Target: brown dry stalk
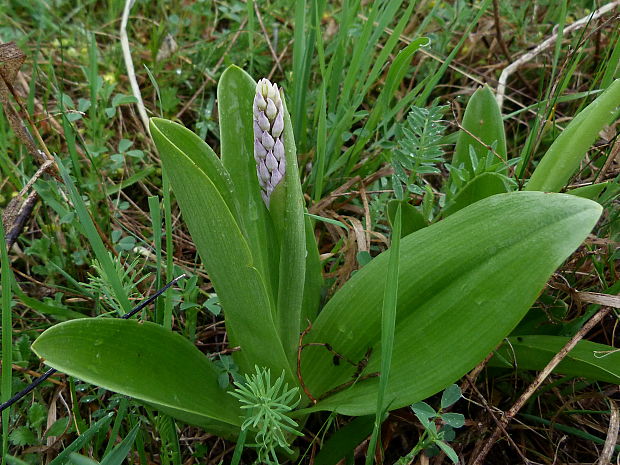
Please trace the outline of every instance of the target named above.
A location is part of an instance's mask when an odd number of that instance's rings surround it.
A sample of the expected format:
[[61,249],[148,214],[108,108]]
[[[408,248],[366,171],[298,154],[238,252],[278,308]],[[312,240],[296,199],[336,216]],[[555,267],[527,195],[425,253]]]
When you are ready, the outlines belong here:
[[611,465],[611,459],[615,451],[615,447],[617,442],[620,425],[620,413],[617,404],[611,399],[609,399],[611,413],[607,435],[602,452],[596,465]]
[[502,417],[499,424],[483,448],[473,460],[471,465],[482,465],[486,457],[493,446],[509,423],[516,415],[529,399],[533,395],[543,382],[585,335],[605,317],[611,312],[612,307],[603,307],[577,332],[551,360],[509,410]]

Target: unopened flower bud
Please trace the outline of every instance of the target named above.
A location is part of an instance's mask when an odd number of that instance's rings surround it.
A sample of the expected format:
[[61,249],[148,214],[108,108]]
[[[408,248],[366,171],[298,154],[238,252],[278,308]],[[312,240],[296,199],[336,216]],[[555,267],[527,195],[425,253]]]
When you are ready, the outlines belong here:
[[284,121],[283,106],[278,87],[266,79],[261,79],[257,84],[253,103],[254,135],[254,156],[257,163],[257,174],[261,191],[261,195],[265,203],[269,207],[270,196],[276,186],[284,178],[286,165],[285,156],[285,148],[283,142]]

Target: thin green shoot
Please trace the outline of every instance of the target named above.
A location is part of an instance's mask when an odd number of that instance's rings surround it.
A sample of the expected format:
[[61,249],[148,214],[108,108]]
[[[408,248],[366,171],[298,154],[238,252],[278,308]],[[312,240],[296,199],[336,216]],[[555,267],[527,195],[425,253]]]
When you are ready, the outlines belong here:
[[399,261],[402,220],[400,203],[397,208],[395,220],[391,238],[391,243],[388,267],[385,284],[381,322],[381,366],[376,409],[375,422],[366,457],[366,465],[372,465],[374,458],[376,446],[380,441],[380,434],[381,426],[385,412],[388,408],[391,399],[386,399],[393,352],[399,278]]
[[69,195],[83,229],[84,233],[88,240],[117,299],[124,312],[128,312],[131,308],[130,302],[116,271],[114,264],[109,255],[81,196],[78,192],[76,187],[67,170],[60,159],[56,158],[56,163],[67,188]]
[[[0,281],[2,294],[1,298],[2,310],[2,365],[1,396],[0,401],[5,402],[11,397],[12,383],[12,345],[13,341],[12,336],[12,310],[11,306],[12,296],[11,288],[12,278],[12,272],[8,256],[7,246],[4,233],[4,229],[0,223],[0,244],[1,272]],[[10,409],[7,409],[2,412],[2,464],[4,465],[8,450],[9,428],[9,415]]]
[[[167,279],[171,279],[174,273],[174,265],[173,260],[174,252],[173,247],[171,201],[171,191],[168,177],[164,172],[163,179],[163,198],[166,241],[166,273]],[[172,328],[172,294],[168,292],[164,298],[164,311],[163,326],[168,329]]]
[[[151,221],[153,233],[153,243],[156,255],[156,274],[155,287],[159,288],[161,283],[162,269],[161,262],[162,264],[162,228],[160,206],[159,200],[157,196],[151,196],[147,198],[151,217]],[[163,307],[158,300],[155,307],[155,321],[161,325],[163,322]]]

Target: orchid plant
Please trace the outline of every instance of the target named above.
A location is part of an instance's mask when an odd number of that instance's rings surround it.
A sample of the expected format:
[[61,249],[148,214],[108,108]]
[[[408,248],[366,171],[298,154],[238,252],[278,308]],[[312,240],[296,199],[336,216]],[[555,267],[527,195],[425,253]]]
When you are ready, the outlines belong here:
[[[437,393],[467,373],[502,341],[525,315],[556,268],[583,242],[603,211],[596,202],[573,195],[538,192],[536,185],[555,192],[564,184],[557,170],[544,161],[529,185],[531,192],[512,192],[464,199],[449,217],[402,237],[392,237],[393,247],[375,257],[319,308],[323,281],[312,219],[306,212],[291,121],[283,90],[263,78],[257,83],[240,68],[232,66],[222,74],[218,87],[221,154],[219,158],[202,139],[176,122],[151,118],[151,133],[180,209],[221,303],[235,362],[248,381],[261,379],[262,392],[278,391],[283,384],[292,407],[278,412],[300,422],[314,411],[329,411],[350,415],[365,415],[410,405]],[[215,362],[180,335],[151,322],[101,318],[66,321],[45,331],[34,344],[32,349],[52,367],[111,390],[123,393],[181,420],[234,440],[242,432],[256,435],[240,394],[230,395],[235,386],[221,387]],[[600,368],[598,378],[618,383],[619,372]],[[495,118],[485,143],[497,142],[500,122]],[[278,390],[265,384],[268,372],[278,375]],[[385,301],[391,295],[392,311]]]

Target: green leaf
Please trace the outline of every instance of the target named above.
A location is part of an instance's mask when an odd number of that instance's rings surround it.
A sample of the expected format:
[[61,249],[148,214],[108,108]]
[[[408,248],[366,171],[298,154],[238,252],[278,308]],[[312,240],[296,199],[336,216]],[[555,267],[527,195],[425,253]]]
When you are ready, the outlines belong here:
[[391,246],[389,250],[389,261],[384,280],[384,293],[381,314],[381,345],[384,349],[381,354],[380,375],[377,399],[375,422],[366,457],[366,465],[372,465],[374,458],[374,453],[377,442],[380,438],[381,425],[385,414],[389,407],[391,400],[386,401],[386,397],[389,381],[392,362],[398,295],[400,259],[401,228],[402,220],[400,204],[398,205],[395,216],[391,239]]
[[69,455],[71,456],[70,457],[69,462],[73,465],[99,465],[99,462],[98,462],[80,454],[74,452]]
[[101,462],[101,465],[121,465],[129,453],[134,442],[140,426],[138,423],[117,446],[107,455],[104,458]]
[[504,178],[501,174],[493,172],[487,172],[476,176],[465,185],[445,208],[443,211],[443,216],[446,217],[478,201],[496,194],[509,192],[505,184]]
[[[469,147],[472,146],[478,161],[484,160],[488,152],[487,146],[491,146],[495,143],[495,151],[503,160],[507,162],[507,154],[505,134],[502,116],[492,91],[485,85],[474,92],[468,103],[463,117],[462,126],[465,130],[460,130],[454,154],[452,164],[457,167],[462,164],[470,173],[474,174]],[[468,132],[477,137],[472,137]]]
[[[386,399],[392,410],[427,398],[458,379],[483,359],[516,325],[532,304],[552,273],[583,241],[601,214],[601,207],[594,202],[569,195],[515,192],[486,198],[458,212],[447,219],[402,238],[398,303],[393,363]],[[373,351],[361,376],[377,373],[381,357],[380,330],[382,287],[376,284],[386,275],[389,253],[382,253],[354,275],[326,304],[304,342],[330,343],[335,351],[355,361],[362,361],[368,349]],[[327,392],[329,396],[307,411],[334,410],[346,415],[363,415],[374,411],[377,389],[377,375],[353,383],[356,367],[332,364],[332,354],[319,345],[303,350],[301,373],[309,390],[316,398]]]
[[399,203],[401,207],[401,223],[402,221],[401,237],[404,237],[414,232],[427,226],[428,225],[422,214],[417,208],[405,201],[404,201],[394,199],[389,201],[387,207],[388,217],[391,225],[395,224],[395,217]]
[[218,370],[208,359],[185,338],[154,323],[105,318],[73,320],[59,324],[45,331],[33,344],[32,349],[39,356],[45,359],[47,365],[83,380],[116,392],[133,397],[166,412],[175,412],[172,416],[215,432],[232,433],[240,424],[240,412],[235,402],[219,387],[217,382]]
[[310,218],[320,221],[338,226],[348,231],[349,227],[344,223],[339,221],[332,218],[323,217],[318,215],[311,214],[306,212],[305,215]]
[[[305,318],[314,318],[318,306],[322,282],[317,249],[314,236],[303,218],[303,197],[298,177],[297,160],[291,122],[287,112],[285,99],[282,95],[285,108],[285,125],[284,142],[286,151],[287,173],[281,185],[286,187],[283,192],[273,193],[270,215],[262,200],[256,174],[256,163],[254,157],[254,144],[252,107],[256,83],[246,72],[235,66],[230,66],[221,76],[218,86],[220,136],[222,148],[222,162],[230,174],[235,187],[235,194],[238,201],[242,227],[254,256],[257,267],[272,290],[272,298],[276,304],[276,313],[280,336],[286,349],[292,366],[296,363],[296,350],[299,328],[306,325]],[[273,224],[287,225],[275,233]],[[272,221],[273,214],[281,217]],[[304,280],[304,267],[308,270]],[[278,276],[287,276],[279,281]],[[276,198],[282,196],[281,202]]]
[[571,177],[578,168],[581,161],[598,136],[599,131],[615,120],[620,109],[620,79],[617,79],[597,98],[574,118],[557,138],[540,161],[525,188],[530,191],[558,192],[567,184]]
[[125,312],[130,311],[132,307],[125,290],[120,280],[114,263],[102,240],[90,214],[82,197],[78,191],[67,169],[59,158],[56,158],[56,164],[67,189],[74,208],[77,214],[85,236],[88,240],[102,268],[106,278],[114,292],[116,298]]
[[207,150],[198,158],[198,152],[190,150],[192,145],[202,146],[199,138],[188,130],[161,119],[151,119],[151,132],[189,231],[218,294],[225,316],[228,335],[233,346],[240,346],[241,350],[234,354],[240,367],[247,372],[251,372],[255,364],[272,369],[278,373],[286,369],[287,381],[296,382],[283,350],[273,317],[273,307],[264,277],[256,267],[254,255],[230,206],[234,208],[233,192],[228,190],[225,172],[216,157]]
[[[236,220],[238,216],[237,211],[238,207],[234,201],[235,188],[229,174],[209,145],[194,133],[178,123],[159,118],[151,118],[150,125],[153,139],[160,153],[166,157],[161,159],[166,169],[167,154],[173,155],[179,151],[184,155],[210,179]],[[199,186],[193,186],[197,191]]]
[[95,434],[104,429],[107,428],[113,417],[113,413],[111,412],[99,420],[84,432],[60,453],[48,465],[62,465],[66,463],[70,460],[70,455],[77,450],[78,450],[87,445]]
[[70,417],[62,417],[54,422],[45,433],[44,437],[53,437],[58,436],[64,433],[67,428],[68,422],[69,424]]
[[592,200],[597,200],[605,188],[611,185],[611,182],[604,182],[600,183],[584,186],[567,191],[567,193],[573,195]]
[[435,441],[435,443],[450,459],[453,463],[457,464],[458,462],[458,456],[452,447],[446,443],[438,440],[439,441]]
[[438,413],[429,405],[425,402],[421,401],[411,405],[411,408],[418,418],[422,417],[426,419],[435,417]]
[[33,431],[26,426],[22,426],[15,429],[10,433],[9,438],[11,443],[16,446],[22,446],[33,445],[37,443],[37,439]]
[[305,248],[306,252],[305,263],[305,273],[304,290],[302,308],[302,312],[300,320],[300,332],[306,325],[307,321],[314,321],[319,310],[324,282],[322,272],[322,267],[320,259],[319,252],[315,237],[313,223],[308,215],[305,219]]
[[246,238],[255,258],[257,268],[265,278],[267,283],[272,283],[270,276],[273,272],[277,279],[277,253],[270,261],[269,254],[270,248],[269,239],[273,234],[271,222],[268,211],[261,197],[256,172],[256,162],[254,156],[253,113],[253,101],[256,89],[256,82],[243,70],[233,65],[226,69],[219,80],[217,90],[219,114],[221,153],[221,162],[230,175],[239,207],[240,227],[244,230]]
[[464,425],[465,419],[463,415],[459,413],[445,413],[440,416],[444,422],[444,423],[454,428],[459,428]]
[[[276,309],[278,329],[283,346],[292,368],[297,366],[297,350],[300,328],[302,324],[301,318],[304,299],[304,287],[306,279],[306,266],[307,256],[313,253],[312,248],[317,246],[307,242],[304,200],[298,173],[297,156],[292,124],[282,89],[280,93],[282,101],[284,116],[284,128],[282,139],[285,149],[286,171],[282,180],[273,191],[270,202],[270,215],[275,227],[276,235],[280,240],[277,305]],[[318,288],[309,291],[319,292]],[[306,252],[308,245],[311,253]],[[304,328],[307,323],[303,322]],[[316,266],[313,271],[317,271]]]
[[[557,366],[554,372],[562,374],[582,377],[616,384],[620,384],[620,351],[613,347],[588,341],[580,341]],[[520,336],[508,338],[508,343],[501,346],[489,363],[490,366],[505,367],[513,368],[513,362],[518,370],[542,370],[548,363],[562,348],[568,342],[569,338],[560,336],[536,335],[532,336]]]
[[[605,444],[605,439],[589,433],[580,428],[571,427],[557,422],[557,417],[554,416],[554,421],[553,421],[533,415],[524,413],[519,413],[519,417],[523,418],[523,419],[550,427],[557,431],[561,431],[567,433],[572,436],[601,445]],[[614,448],[616,453],[620,453],[620,445],[615,444]]]
[[442,394],[441,403],[441,408],[444,409],[449,407],[455,403],[460,399],[462,394],[459,385],[453,384],[446,388]]
[[34,428],[42,424],[47,418],[47,410],[45,406],[41,404],[34,402],[28,410],[28,420],[29,426]]

